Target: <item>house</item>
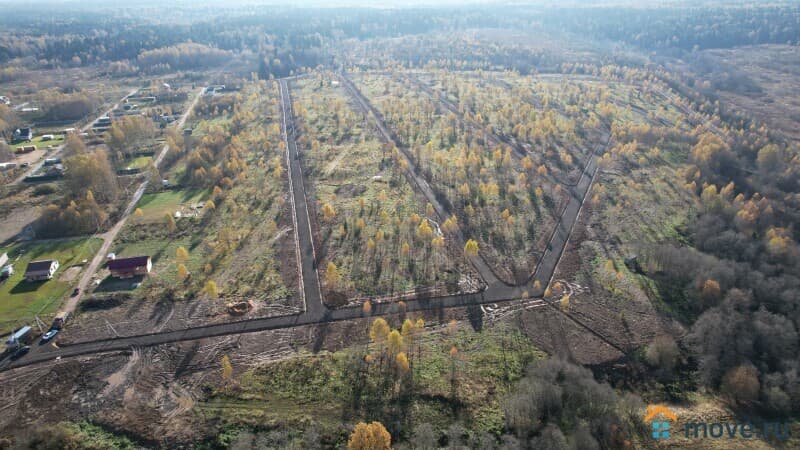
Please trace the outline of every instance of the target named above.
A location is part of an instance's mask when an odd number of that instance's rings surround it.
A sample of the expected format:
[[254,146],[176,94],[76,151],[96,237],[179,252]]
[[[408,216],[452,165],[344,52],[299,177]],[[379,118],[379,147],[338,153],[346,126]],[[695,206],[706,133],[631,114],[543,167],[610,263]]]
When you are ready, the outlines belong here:
[[35,261],[28,264],[25,274],[26,281],[32,282],[35,281],[50,280],[59,267],[59,262],[56,260],[44,260],[40,261]]
[[53,164],[55,165],[48,166],[44,174],[47,176],[52,177],[60,177],[64,175],[64,166],[61,164]]
[[108,116],[105,116],[98,118],[93,125],[93,128],[98,129],[106,129],[111,127],[112,123],[112,118]]
[[107,266],[111,273],[111,276],[118,278],[130,278],[135,276],[148,274],[152,268],[152,261],[150,256],[136,256],[138,257],[124,258],[116,258],[107,262]]
[[14,131],[13,140],[14,142],[31,141],[33,138],[33,132],[32,128],[21,128]]

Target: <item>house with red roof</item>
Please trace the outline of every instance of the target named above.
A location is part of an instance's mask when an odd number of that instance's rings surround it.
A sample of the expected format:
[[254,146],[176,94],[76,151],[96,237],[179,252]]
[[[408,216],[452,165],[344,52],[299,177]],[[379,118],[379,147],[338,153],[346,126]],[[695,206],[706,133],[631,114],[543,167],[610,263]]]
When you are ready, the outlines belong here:
[[146,275],[152,270],[152,261],[150,256],[138,256],[136,257],[111,259],[107,262],[107,266],[111,273],[111,276],[118,278],[131,278],[135,276]]

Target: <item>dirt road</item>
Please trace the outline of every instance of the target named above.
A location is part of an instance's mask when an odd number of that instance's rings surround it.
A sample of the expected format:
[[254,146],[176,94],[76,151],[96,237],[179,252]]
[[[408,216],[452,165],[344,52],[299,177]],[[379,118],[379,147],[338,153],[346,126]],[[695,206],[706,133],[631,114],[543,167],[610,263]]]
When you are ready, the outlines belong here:
[[297,149],[295,137],[296,130],[292,110],[292,103],[287,80],[283,79],[279,81],[280,87],[284,137],[287,150],[291,196],[291,202],[297,243],[299,251],[300,280],[305,306],[305,314],[313,318],[322,318],[327,312],[327,307],[324,305],[317,267],[317,260],[313,240],[313,236],[299,153]]
[[[294,128],[291,116],[289,91],[285,81],[281,80],[281,84],[287,144],[292,166],[292,193],[295,203],[294,212],[298,225],[303,281],[301,285],[305,291],[307,310],[299,314],[244,320],[219,324],[194,327],[176,331],[147,333],[133,336],[82,342],[60,347],[42,346],[28,355],[16,361],[4,360],[0,363],[0,371],[61,358],[115,351],[126,351],[133,347],[153,346],[173,342],[286,328],[361,318],[365,315],[360,307],[349,307],[330,310],[324,306],[319,289],[319,283],[314,264],[314,253],[308,212],[294,137]],[[487,283],[487,287],[483,292],[472,294],[462,294],[405,301],[407,312],[434,310],[488,304],[523,298],[525,292],[530,297],[539,297],[550,283],[598,171],[597,159],[606,151],[610,141],[610,134],[606,134],[604,142],[598,143],[579,180],[574,187],[569,188],[570,198],[531,280],[525,285],[511,286],[496,281]],[[396,311],[393,303],[374,304],[370,316],[388,315]],[[386,136],[391,136],[382,121],[376,120],[378,126]],[[567,316],[579,325],[594,333],[589,327],[572,317]],[[479,273],[488,273],[492,281],[493,273],[485,266]],[[537,289],[533,287],[537,280],[542,288]],[[102,248],[98,256],[105,256]],[[600,338],[612,345],[599,334],[595,333]]]
[[[99,236],[103,239],[103,243],[78,282],[77,287],[82,294],[85,290],[92,278],[99,268],[106,256],[113,242],[144,193],[149,182],[149,176],[140,185],[135,192],[117,223],[110,230]],[[186,120],[201,96],[201,91],[198,92],[194,99],[175,126],[182,129]],[[70,314],[73,313],[80,301],[81,295],[70,297],[62,309]],[[154,161],[154,167],[158,167],[169,150],[169,145],[165,144],[161,151]],[[136,92],[134,90],[129,96]]]
[[[401,157],[405,159],[408,167],[406,174],[412,184],[426,199],[434,208],[441,221],[448,219],[451,215],[443,206],[426,180],[419,175],[414,162],[407,148],[399,144],[394,134],[388,128],[384,122],[382,116],[346,76],[339,74],[340,80],[360,106],[363,112],[372,116],[382,139],[398,148]],[[495,274],[481,255],[471,259],[471,263],[487,286],[502,285],[503,283]],[[457,229],[456,236],[461,248],[465,245],[466,239],[461,230]]]

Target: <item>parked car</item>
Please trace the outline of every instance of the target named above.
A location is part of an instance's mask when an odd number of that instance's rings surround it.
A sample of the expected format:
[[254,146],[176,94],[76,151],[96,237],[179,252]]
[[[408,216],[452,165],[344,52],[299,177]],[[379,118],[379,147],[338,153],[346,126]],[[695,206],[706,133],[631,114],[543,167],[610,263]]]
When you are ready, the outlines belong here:
[[78,296],[80,292],[80,290],[79,288],[75,288],[72,293],[71,296],[74,297]]
[[49,341],[55,337],[59,332],[59,330],[57,329],[51,329],[45,333],[42,337],[41,339],[41,343],[43,344]]
[[14,360],[18,359],[25,355],[30,351],[30,347],[26,345],[27,346],[24,346],[19,348],[12,354],[11,359]]

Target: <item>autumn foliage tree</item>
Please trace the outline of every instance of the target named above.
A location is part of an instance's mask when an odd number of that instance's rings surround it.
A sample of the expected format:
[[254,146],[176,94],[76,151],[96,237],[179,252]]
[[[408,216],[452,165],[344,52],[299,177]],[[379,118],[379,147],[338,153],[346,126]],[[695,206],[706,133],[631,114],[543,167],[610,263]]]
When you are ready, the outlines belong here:
[[109,162],[106,152],[99,150],[93,152],[78,154],[65,159],[64,164],[67,169],[64,179],[65,196],[70,199],[77,199],[85,196],[87,191],[92,191],[98,203],[109,203],[115,201],[118,196],[118,185],[116,175]]
[[348,441],[347,446],[347,450],[391,450],[391,436],[384,426],[379,422],[373,422],[369,423],[360,422],[356,426]]
[[203,289],[204,293],[209,296],[207,297],[214,298],[218,298],[219,294],[219,291],[216,282],[209,280],[205,285]]
[[185,280],[189,277],[189,272],[185,264],[181,263],[180,263],[177,268],[177,275],[180,280]]

